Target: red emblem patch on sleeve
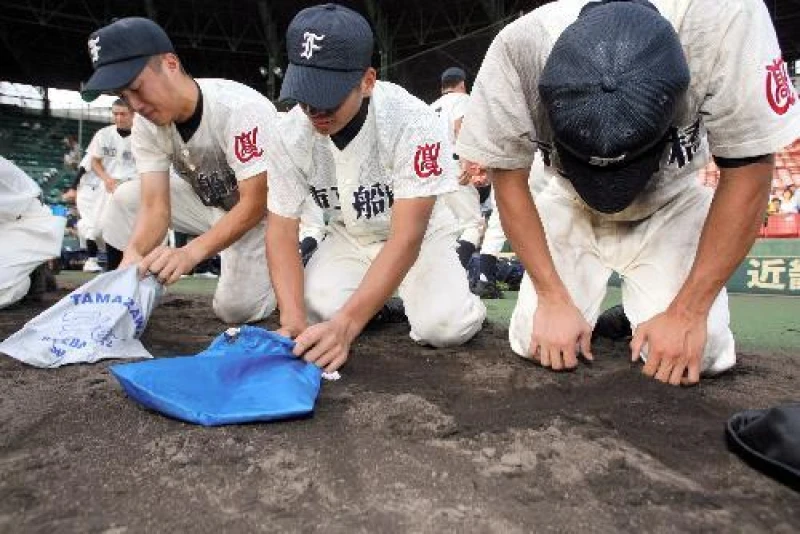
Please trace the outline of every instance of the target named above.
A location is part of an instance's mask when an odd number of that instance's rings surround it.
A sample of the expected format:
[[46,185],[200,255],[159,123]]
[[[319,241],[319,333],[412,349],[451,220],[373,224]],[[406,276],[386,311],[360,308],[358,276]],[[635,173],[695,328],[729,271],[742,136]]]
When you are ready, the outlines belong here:
[[235,136],[234,150],[237,158],[240,162],[245,163],[254,158],[262,156],[264,150],[259,148],[257,142],[258,126],[250,130]]
[[784,115],[796,101],[796,94],[789,77],[786,64],[780,56],[770,64],[766,66],[767,73],[765,85],[767,101],[774,112],[778,115]]
[[443,172],[438,162],[441,146],[441,142],[419,145],[414,158],[414,169],[416,174],[421,178],[428,178],[432,176],[440,176]]

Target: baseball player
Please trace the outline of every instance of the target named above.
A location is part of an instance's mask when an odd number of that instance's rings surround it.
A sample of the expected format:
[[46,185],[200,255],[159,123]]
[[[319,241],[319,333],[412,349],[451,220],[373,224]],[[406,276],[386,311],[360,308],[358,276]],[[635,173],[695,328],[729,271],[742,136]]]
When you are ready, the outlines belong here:
[[[458,240],[457,254],[464,268],[468,267],[469,261],[476,249],[485,230],[485,220],[482,216],[478,191],[471,183],[468,175],[465,171],[459,179],[460,185],[459,189],[442,197],[450,208],[457,220],[460,227],[460,233]],[[454,147],[469,98],[466,87],[466,73],[460,67],[451,67],[444,71],[441,77],[441,97],[430,106],[440,118],[447,131],[448,138],[450,145]],[[455,160],[458,156],[453,154]]]
[[[358,13],[333,3],[306,9],[295,16],[286,34],[289,62],[280,97],[300,102],[282,120],[281,150],[273,152],[276,158],[271,176],[267,236],[269,265],[280,309],[281,332],[296,339],[295,353],[332,372],[346,361],[351,343],[395,290],[403,300],[414,341],[440,347],[465,343],[481,328],[486,312],[481,300],[470,293],[466,275],[453,248],[455,224],[451,213],[436,197],[457,190],[457,174],[447,137],[432,109],[396,85],[376,81],[376,72],[371,66],[373,34],[366,20]],[[329,233],[306,267],[304,277],[297,249],[298,218],[308,192],[329,217]]]
[[[186,73],[167,35],[155,22],[144,18],[132,17],[118,20],[90,35],[89,51],[96,72],[84,87],[85,99],[104,91],[119,94],[136,112],[131,135],[132,151],[141,180],[129,181],[117,187],[104,220],[105,242],[125,251],[120,267],[138,263],[141,273],[148,271],[164,283],[173,283],[204,259],[221,254],[221,272],[213,303],[216,315],[225,322],[238,323],[260,320],[274,310],[275,300],[267,274],[264,240],[267,188],[267,161],[265,150],[276,131],[276,111],[273,105],[257,91],[233,81],[213,79],[196,80]],[[169,227],[197,237],[184,247],[174,248],[161,245]],[[170,165],[180,178],[170,179]]]
[[[97,226],[98,230],[93,237],[101,237],[105,226],[109,202],[120,184],[139,178],[131,149],[131,130],[134,118],[134,113],[128,104],[122,99],[118,99],[112,103],[111,111],[114,123],[97,131],[89,145],[87,153],[91,158],[91,169],[102,185],[99,189],[93,214],[88,215],[93,222],[92,226]],[[115,269],[122,259],[122,250],[106,242],[107,266],[109,270]]]
[[0,232],[3,242],[3,252],[0,256],[0,309],[19,301],[27,295],[45,290],[36,281],[43,283],[42,271],[44,262],[60,255],[66,221],[64,217],[54,216],[41,200],[41,189],[27,174],[5,158],[0,157]]
[[88,256],[83,266],[83,272],[101,272],[102,268],[98,261],[99,248],[97,243],[101,238],[101,233],[96,218],[99,201],[105,194],[104,186],[98,177],[91,168],[92,160],[91,150],[88,150],[79,164],[74,181],[62,195],[62,199],[67,202],[74,202],[77,208],[79,216],[76,227],[83,248],[87,250]]
[[[456,151],[463,157],[489,167],[504,228],[527,271],[510,325],[509,338],[514,352],[555,370],[576,367],[578,351],[591,360],[590,335],[612,270],[623,276],[623,307],[634,329],[631,359],[644,359],[643,373],[669,384],[697,383],[701,374],[717,374],[735,365],[735,351],[724,284],[754,242],[773,168],[773,152],[800,136],[797,97],[788,77],[768,11],[761,0],[685,1],[674,0],[595,2],[564,0],[544,5],[505,27],[491,44],[476,80]],[[553,180],[534,202],[527,188],[528,169],[538,149]],[[716,192],[699,184],[697,174],[706,163],[709,151],[722,172]]]

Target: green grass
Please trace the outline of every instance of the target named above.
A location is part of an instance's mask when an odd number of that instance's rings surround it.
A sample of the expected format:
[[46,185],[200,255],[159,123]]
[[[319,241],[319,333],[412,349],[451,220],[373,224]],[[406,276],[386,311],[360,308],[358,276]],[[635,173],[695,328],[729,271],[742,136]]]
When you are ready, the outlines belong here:
[[[783,352],[793,354],[800,353],[800,297],[762,296],[737,294],[730,296],[731,320],[733,332],[737,340],[738,350],[746,352]],[[505,291],[505,298],[498,300],[484,300],[490,321],[496,324],[508,325],[517,298],[518,292]],[[216,280],[190,278],[181,280],[169,288],[171,294],[190,294],[211,295],[216,287]],[[58,279],[61,284],[78,285],[90,279],[92,274],[73,271],[65,271],[58,275]],[[621,292],[619,288],[610,287],[603,305],[603,309],[621,303]]]
[[[737,343],[738,350],[746,352],[784,352],[792,354],[800,354],[800,298],[793,297],[734,294],[729,296],[731,313],[731,324]],[[504,300],[485,300],[490,321],[507,326],[516,303],[517,293],[506,291]],[[619,288],[609,287],[602,309],[621,303],[621,292]]]

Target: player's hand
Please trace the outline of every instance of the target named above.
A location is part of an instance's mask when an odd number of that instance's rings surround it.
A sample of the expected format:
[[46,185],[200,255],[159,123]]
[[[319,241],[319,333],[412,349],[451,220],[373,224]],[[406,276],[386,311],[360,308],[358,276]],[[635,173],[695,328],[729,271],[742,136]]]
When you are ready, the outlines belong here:
[[285,318],[282,313],[280,321],[281,325],[276,331],[278,334],[291,339],[294,339],[304,332],[308,327],[305,318],[291,319]]
[[169,285],[179,280],[182,275],[187,274],[203,259],[193,257],[187,247],[173,248],[162,245],[156,248],[143,258],[139,264],[139,274],[143,277],[149,273],[155,276],[159,282],[165,285]]
[[[143,258],[143,256],[129,247],[124,253],[119,265],[119,266],[116,268],[120,270],[132,265],[140,263]],[[142,275],[142,271],[140,270],[139,274]]]
[[117,186],[117,181],[112,179],[103,179],[105,188],[108,193],[113,193],[115,190]]
[[543,366],[556,371],[573,369],[578,365],[578,352],[589,360],[593,359],[591,351],[591,327],[582,314],[571,301],[556,298],[550,299],[540,297],[534,317],[534,323],[530,349],[530,353]]
[[308,328],[295,338],[295,347],[292,352],[297,356],[302,357],[305,361],[313,363],[328,373],[332,373],[341,367],[347,360],[351,344],[355,337],[352,333],[353,329],[347,321],[335,317],[328,321],[313,325]]
[[72,188],[69,189],[63,193],[61,197],[63,201],[70,203],[74,203],[76,201],[77,193],[76,189]]
[[459,183],[462,185],[472,184],[478,186],[485,185],[487,173],[485,168],[476,163],[461,158],[460,161],[461,172],[459,176]]
[[671,308],[666,311],[637,326],[630,345],[632,362],[643,356],[643,348],[647,345],[643,373],[661,382],[673,385],[686,385],[697,384],[700,379],[701,364],[707,337],[707,315],[703,314],[682,313]]

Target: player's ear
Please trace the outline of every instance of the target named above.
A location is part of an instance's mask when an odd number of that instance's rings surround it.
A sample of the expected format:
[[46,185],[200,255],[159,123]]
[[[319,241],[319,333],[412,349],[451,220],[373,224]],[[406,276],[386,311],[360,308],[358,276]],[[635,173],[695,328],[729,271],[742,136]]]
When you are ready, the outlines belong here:
[[362,94],[365,98],[371,96],[374,87],[377,79],[377,73],[375,69],[371,67],[369,67],[362,78],[361,83],[361,88]]
[[180,60],[176,54],[172,53],[166,53],[161,56],[162,63],[169,73],[175,73],[182,72],[182,68]]

